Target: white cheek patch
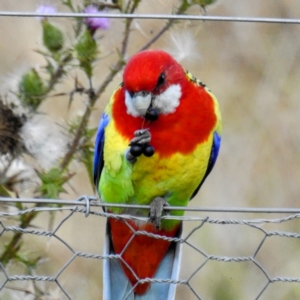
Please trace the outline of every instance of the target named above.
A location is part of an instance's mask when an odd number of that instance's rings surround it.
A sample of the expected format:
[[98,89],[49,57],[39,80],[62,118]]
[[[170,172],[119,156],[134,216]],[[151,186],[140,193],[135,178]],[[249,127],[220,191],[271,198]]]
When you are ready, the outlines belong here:
[[160,113],[165,114],[173,113],[179,105],[180,103],[180,99],[182,94],[180,85],[178,84],[174,84],[169,87],[162,93],[160,95],[156,96],[153,105],[153,107],[158,109]]
[[[173,84],[167,88],[164,92],[154,98],[153,104],[153,108],[156,108],[160,113],[165,114],[173,113],[180,104],[180,99],[182,95],[181,88],[179,84]],[[145,116],[148,108],[149,108],[151,101],[151,95],[150,93],[144,96],[140,95],[136,95],[135,97],[131,97],[127,90],[125,93],[125,104],[127,108],[127,113],[135,117],[141,116]]]

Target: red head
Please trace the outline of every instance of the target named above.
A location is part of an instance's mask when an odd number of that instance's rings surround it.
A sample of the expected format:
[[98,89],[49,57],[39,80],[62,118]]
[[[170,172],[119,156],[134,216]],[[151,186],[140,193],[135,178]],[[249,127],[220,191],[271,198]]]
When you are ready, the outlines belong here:
[[123,78],[125,88],[128,92],[133,93],[144,91],[150,92],[154,94],[158,94],[164,91],[170,85],[178,83],[185,76],[183,68],[167,53],[161,50],[146,50],[138,53],[131,58],[127,64],[124,71]]
[[146,50],[148,51],[139,52],[131,58],[125,68],[123,77],[125,93],[125,101],[128,114],[135,116],[145,116],[149,112],[149,108],[154,108],[158,114],[167,114],[175,111],[180,102],[182,87],[181,89],[182,82],[186,81],[185,73],[181,65],[166,52],[159,50]]

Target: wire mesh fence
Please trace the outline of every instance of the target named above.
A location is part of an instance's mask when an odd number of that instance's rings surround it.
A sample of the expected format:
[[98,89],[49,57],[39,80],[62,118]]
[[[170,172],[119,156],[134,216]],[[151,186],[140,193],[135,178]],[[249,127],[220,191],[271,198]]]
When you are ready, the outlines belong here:
[[[299,226],[295,226],[300,218],[300,213],[289,214],[278,218],[235,218],[236,212],[229,218],[217,218],[209,215],[222,211],[223,214],[230,209],[211,208],[215,212],[205,212],[200,208],[193,207],[187,216],[178,218],[183,221],[184,227],[182,237],[176,238],[163,237],[143,231],[134,231],[134,235],[147,235],[156,239],[163,238],[173,242],[182,244],[183,248],[181,272],[178,280],[155,278],[140,279],[139,283],[147,282],[178,285],[178,300],[184,292],[186,299],[213,299],[221,281],[227,288],[227,292],[223,290],[225,300],[232,293],[246,299],[268,299],[271,292],[280,283],[285,285],[280,288],[285,291],[290,289],[295,297],[300,297],[300,274],[291,267],[297,260],[297,252],[291,250],[295,245],[295,240],[299,247],[300,234]],[[128,220],[148,221],[147,219],[125,215],[116,215],[103,212],[99,203],[89,201],[93,199],[84,196],[85,201],[71,202],[73,206],[53,207],[58,201],[44,200],[50,207],[45,205],[20,209],[5,207],[0,213],[0,245],[4,246],[10,233],[18,233],[23,235],[23,241],[27,241],[26,248],[27,253],[34,253],[39,244],[48,243],[50,248],[54,247],[54,256],[50,258],[53,254],[44,254],[43,258],[36,254],[36,267],[23,269],[20,262],[17,267],[13,262],[6,265],[0,262],[0,293],[1,299],[8,299],[12,292],[22,299],[30,295],[35,299],[37,291],[47,299],[80,299],[75,287],[81,284],[85,279],[81,278],[80,269],[76,270],[76,277],[71,271],[79,258],[84,260],[81,264],[87,264],[91,260],[103,262],[103,260],[122,260],[122,254],[103,255],[102,246],[97,246],[98,250],[94,252],[80,251],[80,235],[76,236],[76,244],[68,238],[67,222],[73,224],[78,216],[85,217],[80,226],[85,229],[83,235],[91,231],[96,239],[104,235],[104,225],[107,218],[115,218],[123,221],[130,227]],[[33,225],[27,228],[20,228],[14,221],[16,217],[25,216],[33,211],[43,215],[43,220],[55,212],[55,221],[50,229]],[[99,289],[99,298],[101,298],[102,283],[100,274],[101,264],[95,264],[99,275],[93,282],[88,284],[88,289],[93,289],[92,284],[97,285]],[[225,239],[231,241],[230,246],[222,245],[221,237],[216,237],[212,227],[219,232],[223,232]],[[83,225],[92,217],[96,217],[97,229]],[[257,213],[274,213],[274,209],[265,208],[261,210],[256,209]],[[232,289],[233,285],[244,290],[243,294]],[[251,209],[239,209],[244,213],[251,214]],[[41,287],[41,283],[52,284],[50,288]],[[212,266],[219,271],[211,276]],[[220,243],[217,252],[211,246]],[[216,290],[208,294],[207,286]],[[59,298],[50,297],[54,290]],[[286,247],[286,257],[282,258],[284,252],[282,246]],[[57,265],[57,260],[62,257],[61,264]],[[34,199],[27,199],[23,202],[30,201],[34,203]],[[162,218],[175,218],[166,215]],[[32,241],[28,246],[28,237]],[[277,230],[283,226],[285,230]],[[56,264],[56,268],[48,267]],[[66,275],[69,279],[66,285]],[[292,287],[291,283],[298,284]],[[46,264],[46,268],[41,267]],[[295,262],[289,265],[291,261]]]

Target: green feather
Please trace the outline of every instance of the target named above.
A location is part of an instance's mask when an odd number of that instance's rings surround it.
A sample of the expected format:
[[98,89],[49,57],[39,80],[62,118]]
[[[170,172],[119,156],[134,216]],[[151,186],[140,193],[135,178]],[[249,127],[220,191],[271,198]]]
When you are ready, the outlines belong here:
[[[124,155],[120,155],[120,162],[119,169],[115,167],[119,165],[114,163],[114,167],[108,168],[106,165],[103,169],[100,180],[98,190],[102,201],[106,201],[108,198],[110,203],[128,203],[129,198],[133,197],[134,193],[134,188],[131,180],[132,168],[131,164],[126,161]],[[121,213],[120,209],[113,209],[113,213]]]

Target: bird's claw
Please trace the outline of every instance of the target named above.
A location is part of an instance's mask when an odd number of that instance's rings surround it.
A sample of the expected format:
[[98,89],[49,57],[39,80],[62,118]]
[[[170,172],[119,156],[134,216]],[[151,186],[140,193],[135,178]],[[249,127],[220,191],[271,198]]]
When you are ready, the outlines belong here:
[[129,145],[131,146],[136,144],[143,145],[144,145],[149,143],[151,139],[151,135],[148,129],[139,129],[141,130],[136,130],[134,133],[135,137],[131,140]]
[[[164,207],[169,206],[169,205],[165,199],[160,197],[155,197],[150,204],[150,208],[149,217],[151,222],[155,224],[156,228],[160,228],[161,224],[161,221],[162,213],[164,209]],[[169,215],[169,210],[165,210],[167,215],[168,213]]]

